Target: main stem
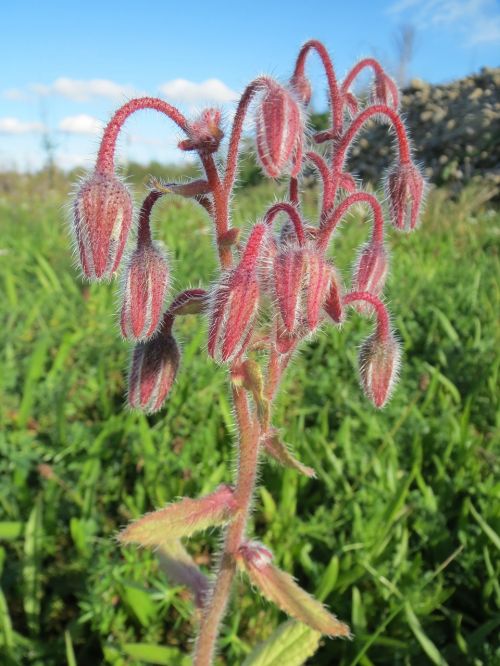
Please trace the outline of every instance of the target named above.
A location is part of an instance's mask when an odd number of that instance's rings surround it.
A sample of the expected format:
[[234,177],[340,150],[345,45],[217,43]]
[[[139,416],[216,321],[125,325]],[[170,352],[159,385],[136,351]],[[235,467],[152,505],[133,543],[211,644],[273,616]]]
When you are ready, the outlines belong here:
[[259,424],[250,412],[246,393],[244,389],[233,386],[232,394],[239,433],[239,445],[238,468],[235,491],[235,497],[238,508],[237,516],[226,529],[223,550],[221,554],[219,567],[213,589],[204,606],[199,632],[196,643],[193,666],[211,666],[213,658],[220,624],[226,609],[236,567],[236,555],[243,541],[255,486],[258,460],[260,429]]

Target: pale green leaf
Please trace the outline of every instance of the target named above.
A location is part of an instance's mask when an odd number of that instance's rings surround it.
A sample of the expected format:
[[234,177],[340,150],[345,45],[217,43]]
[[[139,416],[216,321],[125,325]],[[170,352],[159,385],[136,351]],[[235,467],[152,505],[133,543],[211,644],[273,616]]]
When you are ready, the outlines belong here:
[[291,620],[279,626],[267,640],[257,646],[245,660],[242,666],[302,666],[308,658],[312,656],[318,648],[322,634],[301,623]]

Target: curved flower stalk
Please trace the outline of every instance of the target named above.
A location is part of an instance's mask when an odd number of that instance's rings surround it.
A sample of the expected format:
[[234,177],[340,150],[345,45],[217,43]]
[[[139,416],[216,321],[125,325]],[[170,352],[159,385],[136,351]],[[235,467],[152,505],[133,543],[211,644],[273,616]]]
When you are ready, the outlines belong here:
[[[265,456],[312,479],[314,470],[297,460],[273,423],[273,402],[283,376],[298,346],[328,323],[342,324],[353,307],[363,316],[376,319],[374,331],[361,347],[359,362],[360,383],[367,397],[378,409],[386,404],[394,388],[400,362],[399,342],[391,327],[389,314],[382,300],[389,263],[383,209],[376,197],[364,191],[346,165],[350,147],[370,119],[391,125],[398,149],[386,179],[389,222],[398,230],[412,231],[417,226],[425,185],[414,162],[404,124],[398,112],[399,95],[395,84],[374,59],[363,60],[340,82],[325,46],[313,39],[301,47],[289,85],[263,75],[250,83],[241,95],[228,136],[227,153],[220,152],[225,130],[220,111],[209,108],[191,120],[163,100],[147,97],[131,100],[117,111],[104,131],[94,170],[80,186],[74,202],[73,229],[84,276],[95,281],[113,276],[127,255],[122,277],[121,332],[134,342],[129,375],[128,406],[152,414],[167,402],[180,366],[180,352],[174,332],[177,316],[203,316],[208,318],[208,356],[227,367],[238,435],[235,442],[238,464],[232,486],[221,486],[202,498],[180,500],[138,519],[121,533],[120,542],[158,548],[166,574],[191,588],[202,616],[193,654],[193,666],[212,665],[220,626],[224,618],[237,568],[245,572],[255,588],[289,615],[331,638],[351,636],[348,627],[298,586],[291,576],[273,564],[271,550],[251,540],[247,526],[255,491],[259,458]],[[205,177],[182,184],[154,179],[140,211],[135,249],[124,255],[133,220],[131,196],[114,171],[116,140],[128,116],[143,109],[154,109],[173,121],[184,135],[177,147],[197,155]],[[219,267],[212,287],[181,291],[164,307],[171,274],[166,256],[151,238],[150,212],[157,199],[175,193],[203,206],[213,222]],[[256,149],[264,173],[271,179],[288,177],[288,200],[275,203],[244,233],[231,225],[231,205],[244,122],[253,105]],[[356,205],[367,206],[371,214],[371,238],[358,250],[348,292],[331,250],[337,229]],[[308,140],[305,126],[313,89],[305,73],[309,54],[318,54],[326,74],[332,126]],[[191,559],[180,540],[199,530],[216,527],[224,530],[222,551],[215,566],[212,586]],[[319,217],[313,225],[302,218],[300,175],[305,160],[313,164],[322,184]],[[369,103],[362,103],[350,89],[355,78],[366,67],[374,71],[374,88]],[[314,146],[326,142],[328,149],[319,153]]]

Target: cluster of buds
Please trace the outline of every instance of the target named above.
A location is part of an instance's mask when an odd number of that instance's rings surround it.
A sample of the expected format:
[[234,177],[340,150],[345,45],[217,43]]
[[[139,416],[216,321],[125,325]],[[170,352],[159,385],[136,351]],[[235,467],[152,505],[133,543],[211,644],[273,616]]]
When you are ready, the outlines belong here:
[[[120,322],[122,337],[133,342],[129,375],[128,406],[151,414],[161,408],[170,392],[179,368],[180,351],[172,330],[178,315],[202,315],[208,319],[208,355],[228,368],[239,435],[239,465],[234,486],[200,500],[186,500],[150,516],[125,534],[141,543],[143,528],[159,540],[174,571],[174,580],[205,581],[178,542],[178,538],[211,525],[227,524],[224,549],[215,584],[204,600],[201,626],[195,650],[195,666],[211,665],[217,628],[225,608],[234,568],[242,567],[265,596],[295,618],[330,636],[349,636],[349,630],[273,565],[270,550],[245,539],[246,523],[255,485],[258,458],[261,452],[311,478],[315,471],[296,461],[272,423],[272,403],[284,372],[297,347],[326,324],[342,325],[352,305],[360,315],[375,320],[373,331],[361,346],[359,357],[359,380],[365,395],[379,409],[388,402],[397,377],[401,353],[383,297],[390,259],[385,241],[386,219],[396,230],[411,231],[417,226],[425,187],[423,178],[412,157],[406,130],[398,111],[399,95],[395,83],[374,59],[363,60],[339,83],[325,46],[313,39],[300,50],[291,79],[284,84],[264,75],[254,80],[244,91],[237,106],[225,155],[220,155],[223,132],[220,110],[209,108],[189,122],[180,111],[163,100],[147,97],[134,99],[120,108],[105,129],[94,172],[80,185],[74,201],[72,226],[83,275],[92,280],[111,278],[122,266]],[[114,158],[117,136],[130,114],[151,108],[170,118],[185,135],[178,145],[181,151],[195,151],[205,173],[204,178],[185,183],[155,182],[142,204],[135,229],[131,195],[115,173]],[[175,295],[166,307],[171,275],[166,252],[151,238],[150,215],[156,200],[174,195],[185,197],[202,206],[213,221],[220,270],[211,288],[185,290]],[[270,206],[240,241],[240,230],[230,226],[230,211],[245,117],[254,105],[255,151],[264,172],[270,179],[288,179],[289,197]],[[361,188],[357,179],[345,169],[349,150],[367,122],[380,119],[393,127],[398,151],[385,179],[388,208],[387,215],[376,197]],[[345,282],[330,250],[337,228],[355,205],[367,205],[371,214],[371,237],[359,250],[349,281]],[[304,70],[310,52],[318,53],[326,73],[332,125],[325,131],[308,136],[305,125],[313,90]],[[304,163],[311,162],[321,180],[321,201],[316,225],[305,220],[301,206],[300,181]],[[367,67],[374,72],[372,95],[360,101],[351,89],[356,78]],[[316,151],[315,144],[327,144],[327,150]],[[198,602],[202,597],[199,588],[194,591]]]

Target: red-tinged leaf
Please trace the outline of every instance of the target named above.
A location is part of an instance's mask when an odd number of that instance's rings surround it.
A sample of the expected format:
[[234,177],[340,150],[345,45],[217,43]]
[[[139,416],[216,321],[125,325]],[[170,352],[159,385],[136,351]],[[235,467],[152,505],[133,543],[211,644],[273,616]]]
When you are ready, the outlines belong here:
[[284,612],[314,629],[331,637],[351,637],[349,627],[327,611],[325,607],[301,588],[297,584],[289,574],[280,570],[272,564],[272,555],[268,549],[255,541],[242,545],[238,553],[238,564],[245,570],[253,584],[260,590],[265,598],[274,603]]
[[119,534],[119,539],[122,543],[129,544],[134,543],[143,546],[160,546],[172,540],[190,536],[198,531],[229,522],[236,515],[236,504],[233,491],[228,485],[221,485],[217,490],[206,496],[198,499],[184,498],[160,510],[149,513],[133,522]]
[[197,607],[201,608],[209,588],[210,583],[208,578],[201,571],[184,547],[179,539],[175,539],[165,543],[156,551],[161,569],[172,583],[186,586],[193,592]]
[[294,469],[310,478],[314,478],[316,474],[314,469],[304,465],[293,456],[286,444],[281,441],[278,432],[273,431],[264,438],[262,443],[266,452],[279,463],[284,466]]

